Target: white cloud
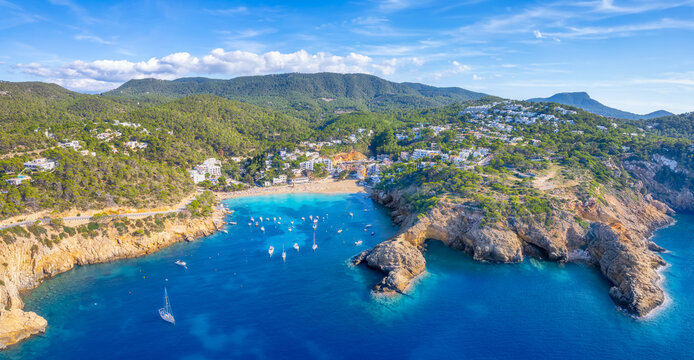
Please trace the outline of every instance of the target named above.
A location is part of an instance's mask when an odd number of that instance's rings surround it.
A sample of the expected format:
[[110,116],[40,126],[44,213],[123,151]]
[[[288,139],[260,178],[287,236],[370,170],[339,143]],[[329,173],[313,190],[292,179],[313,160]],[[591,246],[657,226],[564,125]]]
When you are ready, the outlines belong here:
[[[306,73],[325,72],[348,73],[372,73],[384,75],[393,75],[398,67],[412,64],[417,66],[423,63],[419,58],[394,58],[377,62],[369,56],[356,53],[340,56],[322,52],[311,54],[303,50],[292,53],[283,53],[276,51],[257,53],[242,51],[226,51],[222,49],[215,49],[206,55],[197,57],[185,52],[171,54],[160,58],[152,58],[146,61],[133,62],[125,60],[100,60],[88,62],[78,60],[55,68],[48,68],[36,63],[14,65],[20,71],[75,89],[85,91],[101,91],[116,87],[121,83],[131,79],[146,78],[173,79],[191,74],[218,75],[256,75],[286,72],[302,72]],[[453,62],[458,72],[470,70],[468,66]]]
[[466,72],[471,70],[471,67],[467,65],[462,64],[457,61],[453,61],[452,63],[454,66],[454,73]]
[[534,30],[533,33],[535,37],[535,38],[540,39],[544,38],[543,37],[543,34],[538,30]]
[[100,37],[92,35],[75,35],[74,39],[78,40],[82,40],[89,41],[101,44],[107,45],[114,44],[112,43],[114,42],[105,40]]
[[480,76],[476,75],[478,74],[473,74],[472,79],[476,81],[483,80],[484,78]]
[[446,76],[453,75],[465,72],[468,72],[473,69],[468,65],[462,64],[457,61],[452,61],[452,66],[453,67],[446,70],[434,73],[433,76],[434,79],[439,80],[445,77]]
[[219,15],[224,16],[239,14],[248,12],[248,8],[244,6],[238,6],[240,7],[221,9],[204,9],[205,12],[215,15]]

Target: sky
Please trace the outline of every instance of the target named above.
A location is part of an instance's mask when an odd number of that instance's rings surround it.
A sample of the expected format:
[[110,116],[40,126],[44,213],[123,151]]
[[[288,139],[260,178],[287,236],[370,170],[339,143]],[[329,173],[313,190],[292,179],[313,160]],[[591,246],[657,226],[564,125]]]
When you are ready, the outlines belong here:
[[0,0],[0,79],[10,81],[49,81],[79,92],[104,92],[134,78],[172,79],[193,76],[220,78],[288,72],[313,72],[369,73],[395,82],[418,82],[438,86],[455,86],[513,99],[551,96],[556,92],[585,91],[606,105],[641,114],[661,109],[678,113],[694,111],[694,0],[641,0],[521,1],[470,0],[450,1],[424,0],[379,0],[283,2],[262,0],[246,1],[156,1]]

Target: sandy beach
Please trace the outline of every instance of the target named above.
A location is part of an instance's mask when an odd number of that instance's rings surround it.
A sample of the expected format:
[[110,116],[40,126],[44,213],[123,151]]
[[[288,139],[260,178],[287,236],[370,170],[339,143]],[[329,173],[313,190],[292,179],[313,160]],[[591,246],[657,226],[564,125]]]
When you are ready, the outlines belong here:
[[236,192],[232,192],[216,193],[219,200],[243,197],[282,194],[307,193],[334,194],[359,193],[366,193],[365,187],[357,185],[357,180],[338,180],[327,179],[303,184],[268,187],[258,187]]

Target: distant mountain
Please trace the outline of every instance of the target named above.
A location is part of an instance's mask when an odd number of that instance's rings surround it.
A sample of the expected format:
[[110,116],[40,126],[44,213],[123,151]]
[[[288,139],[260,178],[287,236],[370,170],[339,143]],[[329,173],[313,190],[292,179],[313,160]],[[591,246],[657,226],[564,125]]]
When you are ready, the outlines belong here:
[[636,114],[620,110],[606,106],[593,99],[585,92],[574,92],[570,93],[559,93],[547,98],[537,98],[529,99],[526,101],[535,102],[552,102],[580,108],[588,112],[608,117],[635,120],[644,119],[648,119],[665,116],[673,115],[672,113],[662,110],[643,115]]
[[291,73],[274,75],[240,77],[227,80],[203,78],[183,78],[171,81],[152,79],[130,80],[118,88],[103,94],[110,96],[144,97],[153,96],[177,98],[195,94],[210,94],[230,99],[285,111],[290,114],[316,117],[327,112],[347,112],[357,110],[379,110],[425,108],[444,106],[452,103],[479,99],[487,95],[459,88],[441,88],[413,83],[394,83],[372,75],[325,73],[310,74]]

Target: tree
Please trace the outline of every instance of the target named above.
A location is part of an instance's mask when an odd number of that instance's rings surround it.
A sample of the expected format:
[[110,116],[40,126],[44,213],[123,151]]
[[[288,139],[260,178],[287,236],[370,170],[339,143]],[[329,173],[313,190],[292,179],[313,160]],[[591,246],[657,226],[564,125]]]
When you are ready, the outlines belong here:
[[383,153],[387,149],[397,145],[395,141],[393,130],[390,128],[386,128],[375,135],[369,147],[370,151],[375,154]]
[[313,176],[316,178],[325,178],[328,174],[328,173],[325,167],[325,164],[321,163],[318,163],[314,165],[313,172]]

